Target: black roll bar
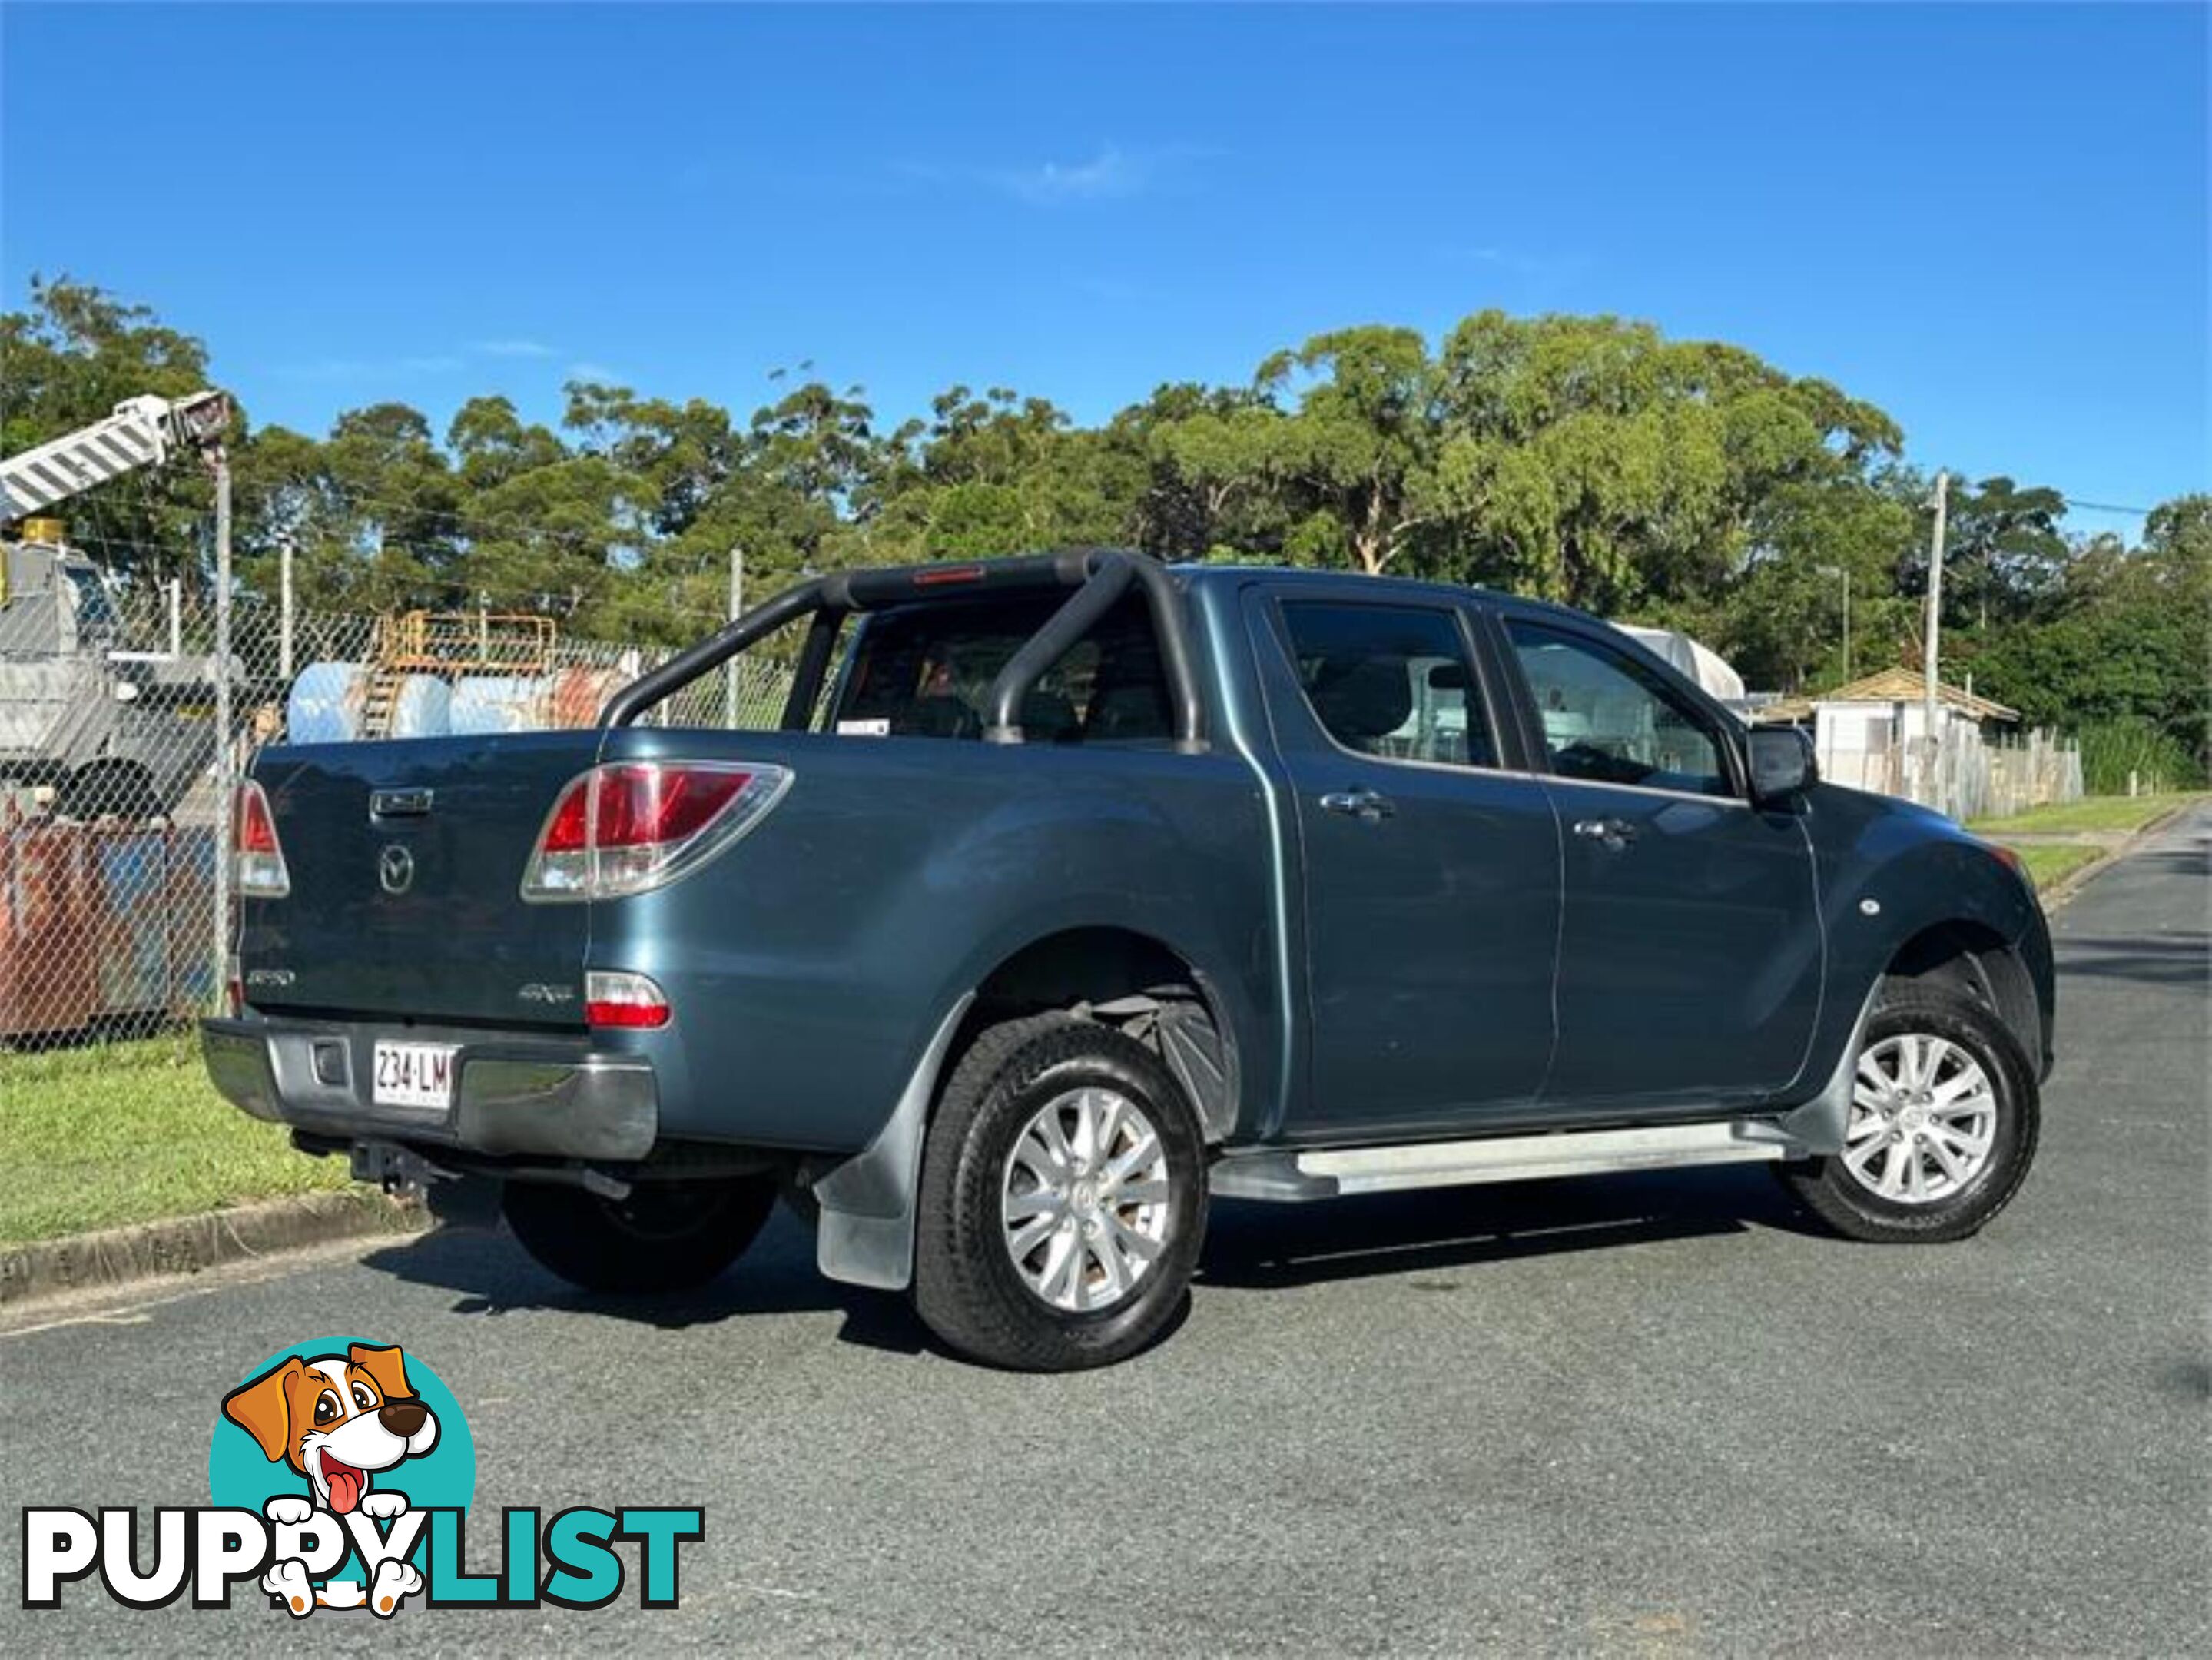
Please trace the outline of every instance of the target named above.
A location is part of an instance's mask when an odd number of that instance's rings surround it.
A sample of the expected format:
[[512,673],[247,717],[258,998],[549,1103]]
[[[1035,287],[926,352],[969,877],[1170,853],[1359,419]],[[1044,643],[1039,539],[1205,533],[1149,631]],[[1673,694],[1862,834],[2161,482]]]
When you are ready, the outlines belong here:
[[989,688],[985,702],[982,737],[985,742],[1019,744],[1024,739],[1018,714],[1029,693],[1045,671],[1066,653],[1128,590],[1132,575],[1127,560],[1105,561],[1006,661]]
[[823,680],[833,658],[843,613],[825,609],[816,611],[801,649],[780,724],[784,730],[804,730],[809,725]]
[[996,593],[1072,588],[1075,590],[1003,667],[987,694],[985,741],[1017,745],[1024,740],[1018,714],[1036,682],[1134,584],[1142,591],[1154,629],[1171,708],[1176,749],[1191,753],[1206,749],[1201,703],[1185,610],[1173,579],[1159,562],[1139,552],[1111,548],[1076,548],[1003,559],[859,570],[811,578],[786,590],[615,692],[600,712],[602,727],[627,726],[646,710],[771,633],[803,617],[813,617],[782,718],[784,729],[804,727],[827,668],[840,623],[849,614],[920,603],[957,601],[980,591]]
[[814,578],[789,588],[617,690],[603,708],[599,721],[602,728],[629,725],[647,709],[755,642],[799,617],[821,610],[823,578]]

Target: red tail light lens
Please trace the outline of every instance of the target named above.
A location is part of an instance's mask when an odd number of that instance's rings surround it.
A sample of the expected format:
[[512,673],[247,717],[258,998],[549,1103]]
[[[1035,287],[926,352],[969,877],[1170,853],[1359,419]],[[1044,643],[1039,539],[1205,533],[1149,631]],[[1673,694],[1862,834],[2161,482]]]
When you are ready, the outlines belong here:
[[751,771],[622,763],[600,769],[596,809],[592,816],[593,840],[600,849],[650,847],[684,840],[703,829],[753,781]]
[[281,898],[289,893],[289,875],[267,795],[258,782],[249,781],[239,786],[234,802],[233,862],[235,887],[242,897]]
[[658,1029],[669,1024],[672,1012],[664,994],[654,982],[642,975],[623,971],[592,970],[586,976],[586,1020],[591,1028]]
[[568,786],[542,833],[539,847],[544,852],[575,853],[587,850],[590,844],[591,810],[590,774]]
[[524,874],[520,892],[526,901],[550,902],[617,897],[659,887],[681,877],[752,829],[778,802],[793,781],[790,769],[769,763],[610,763],[572,779],[549,814]]

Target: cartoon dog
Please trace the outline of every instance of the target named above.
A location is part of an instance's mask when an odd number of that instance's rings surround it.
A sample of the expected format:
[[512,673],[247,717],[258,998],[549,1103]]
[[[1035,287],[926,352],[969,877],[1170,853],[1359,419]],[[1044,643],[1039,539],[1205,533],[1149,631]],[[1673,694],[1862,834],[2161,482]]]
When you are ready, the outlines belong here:
[[[438,1420],[408,1385],[401,1349],[356,1343],[344,1356],[290,1357],[224,1397],[223,1414],[253,1437],[267,1459],[287,1463],[307,1481],[308,1498],[273,1498],[265,1507],[270,1520],[281,1523],[305,1523],[318,1507],[342,1517],[356,1510],[380,1521],[399,1517],[409,1507],[404,1493],[369,1490],[374,1474],[431,1451],[438,1438]],[[317,1607],[360,1607],[386,1617],[422,1584],[421,1573],[402,1559],[380,1563],[367,1594],[354,1582],[331,1582],[317,1593],[296,1559],[279,1562],[264,1578],[264,1589],[283,1598],[296,1617]]]

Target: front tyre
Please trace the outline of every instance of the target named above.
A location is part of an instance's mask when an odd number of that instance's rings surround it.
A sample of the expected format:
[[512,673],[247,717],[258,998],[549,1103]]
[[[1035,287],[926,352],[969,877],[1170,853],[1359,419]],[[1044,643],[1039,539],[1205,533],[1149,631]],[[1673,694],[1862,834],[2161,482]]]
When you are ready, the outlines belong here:
[[920,1186],[914,1295],[920,1316],[949,1347],[978,1361],[1018,1370],[1059,1372],[1110,1364],[1136,1353],[1156,1338],[1183,1304],[1203,1242],[1207,1210],[1204,1140],[1196,1116],[1181,1088],[1152,1051],[1109,1026],[1057,1012],[1005,1023],[984,1031],[957,1066],[927,1134]]
[[771,1176],[710,1180],[637,1183],[621,1201],[605,1198],[576,1185],[509,1181],[501,1197],[504,1215],[521,1244],[538,1263],[567,1281],[589,1292],[621,1294],[662,1292],[691,1288],[710,1280],[738,1258],[755,1239],[773,1208],[777,1188]]
[[1948,1242],[1973,1235],[2008,1203],[2028,1173],[2039,1132],[2039,1103],[2033,1072],[2016,1040],[1988,1006],[1964,994],[1914,986],[1891,993],[1872,1015],[1859,1057],[1842,1153],[1779,1166],[1782,1179],[1815,1214],[1846,1237],[1877,1243]]

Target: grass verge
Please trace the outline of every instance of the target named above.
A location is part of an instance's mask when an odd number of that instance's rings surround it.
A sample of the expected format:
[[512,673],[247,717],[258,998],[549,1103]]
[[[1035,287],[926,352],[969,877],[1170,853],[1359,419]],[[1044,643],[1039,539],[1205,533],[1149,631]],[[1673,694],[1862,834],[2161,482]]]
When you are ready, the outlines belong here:
[[2106,854],[2106,848],[2088,844],[2048,843],[2027,845],[2015,848],[2039,891],[2047,894],[2053,885]]
[[1966,827],[1977,833],[2002,836],[2008,832],[2033,834],[2058,834],[2106,831],[2130,832],[2200,797],[2187,792],[2132,797],[2087,797],[2071,802],[2037,808],[2011,817],[1972,821]]
[[247,1118],[216,1093],[205,1077],[194,1036],[180,1033],[147,1040],[40,1053],[0,1053],[0,1243],[19,1243],[99,1228],[206,1211],[273,1196],[349,1185],[343,1161],[310,1158],[292,1150],[285,1129]]

